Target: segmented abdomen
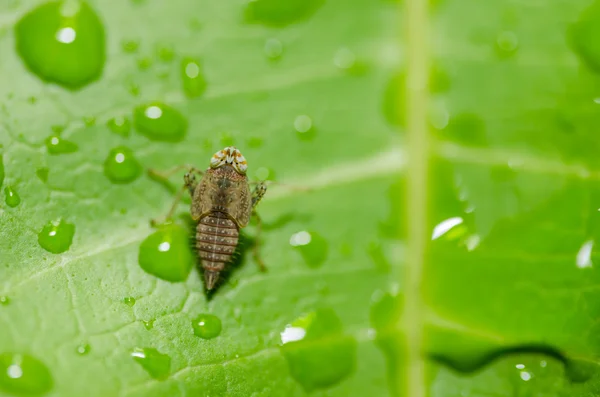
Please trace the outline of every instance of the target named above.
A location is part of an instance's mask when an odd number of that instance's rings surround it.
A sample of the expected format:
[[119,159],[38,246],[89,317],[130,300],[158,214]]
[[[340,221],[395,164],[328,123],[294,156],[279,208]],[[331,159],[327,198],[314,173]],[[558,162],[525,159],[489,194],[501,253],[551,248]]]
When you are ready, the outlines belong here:
[[214,212],[202,218],[197,226],[196,241],[196,248],[204,269],[208,271],[219,272],[223,270],[226,264],[230,261],[238,243],[239,233],[237,225],[224,214],[219,212]]

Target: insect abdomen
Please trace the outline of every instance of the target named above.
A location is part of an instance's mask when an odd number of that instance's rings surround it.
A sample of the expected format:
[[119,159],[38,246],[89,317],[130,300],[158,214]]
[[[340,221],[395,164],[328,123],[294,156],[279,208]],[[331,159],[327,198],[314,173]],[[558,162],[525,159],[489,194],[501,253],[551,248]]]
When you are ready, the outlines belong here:
[[208,290],[212,289],[217,281],[220,273],[230,261],[238,243],[239,233],[237,225],[223,213],[219,212],[214,212],[201,219],[197,226],[196,241],[196,248],[201,261],[205,276],[206,286]]

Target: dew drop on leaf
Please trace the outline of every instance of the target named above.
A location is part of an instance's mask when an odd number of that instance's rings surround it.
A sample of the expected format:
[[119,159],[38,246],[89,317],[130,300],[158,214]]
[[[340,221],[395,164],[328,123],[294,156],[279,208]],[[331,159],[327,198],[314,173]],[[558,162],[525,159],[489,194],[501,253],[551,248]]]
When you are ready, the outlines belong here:
[[131,354],[132,358],[154,379],[163,380],[169,376],[171,364],[171,358],[167,354],[163,354],[153,348],[136,348]]
[[0,390],[14,395],[23,396],[33,396],[45,394],[52,389],[53,383],[51,374],[47,366],[35,357],[25,354],[4,353],[0,355]]
[[318,233],[313,231],[301,231],[290,236],[290,243],[295,249],[299,251],[307,265],[312,268],[319,268],[325,261],[328,254],[328,245],[327,240]]
[[113,132],[124,137],[128,137],[131,129],[131,123],[128,117],[124,116],[116,116],[112,118],[107,122],[107,127]]
[[152,61],[150,58],[146,57],[142,57],[137,60],[137,65],[139,70],[143,71],[149,69],[152,65]]
[[70,248],[75,231],[75,225],[62,220],[51,221],[46,224],[38,234],[38,244],[47,251],[56,254],[65,252]]
[[191,58],[185,58],[181,60],[180,71],[183,89],[187,97],[192,98],[198,97],[204,93],[207,84],[202,72],[202,67],[199,60]]
[[6,204],[10,207],[15,207],[19,205],[21,201],[20,197],[16,190],[14,190],[14,188],[10,186],[6,186],[4,189],[5,199]]
[[174,59],[175,55],[174,50],[170,46],[166,46],[162,45],[157,47],[156,52],[158,57],[161,62],[166,63],[170,62]]
[[123,184],[132,182],[140,176],[142,172],[142,166],[129,148],[121,146],[111,150],[104,163],[104,173],[106,177],[114,183]]
[[96,118],[93,116],[87,116],[83,117],[83,119],[84,124],[88,127],[91,127],[95,125],[96,123]]
[[290,373],[302,386],[308,392],[318,389],[326,388],[335,385],[351,374],[354,370],[356,365],[356,341],[351,337],[344,334],[341,321],[334,311],[330,309],[324,308],[311,313],[304,317],[298,319],[286,327],[281,333],[281,350],[288,364]]
[[296,131],[299,138],[303,140],[309,140],[313,139],[315,135],[315,131],[313,125],[312,119],[306,115],[300,115],[295,118],[294,123],[294,128]]
[[10,298],[7,296],[0,296],[0,304],[3,305],[8,305],[10,302]]
[[142,321],[144,326],[147,329],[145,330],[150,330],[154,328],[154,322],[155,320],[151,319],[153,320],[144,320]]
[[323,4],[325,0],[289,0],[285,1],[275,0],[255,0],[248,3],[245,10],[245,20],[249,23],[259,23],[269,26],[282,27],[297,22],[308,19]]
[[495,45],[496,51],[500,57],[508,57],[513,55],[517,51],[519,42],[518,37],[514,32],[510,31],[504,31],[499,33],[496,39]]
[[123,40],[121,43],[121,47],[125,53],[133,53],[137,52],[139,46],[139,42],[136,40]]
[[86,355],[90,352],[91,348],[92,347],[88,344],[82,344],[78,346],[77,346],[76,350],[77,354],[82,355]]
[[48,179],[49,169],[46,167],[41,167],[36,169],[36,175],[42,182],[46,183]]
[[202,314],[192,320],[192,324],[193,330],[195,335],[204,339],[211,339],[217,337],[221,333],[222,325],[221,320],[217,317],[213,315],[207,314]]
[[156,141],[175,142],[182,141],[186,133],[187,123],[182,114],[177,110],[165,104],[158,102],[148,104],[138,107],[134,111],[134,126],[136,130],[150,139]]
[[64,154],[76,152],[78,150],[78,146],[74,143],[70,141],[63,139],[59,135],[54,135],[49,137],[45,140],[45,144],[48,150],[48,154],[55,155]]
[[180,282],[186,280],[194,264],[194,257],[189,245],[189,235],[187,230],[182,226],[175,224],[167,224],[159,227],[157,231],[148,236],[140,245],[138,260],[141,268],[148,273],[167,281],[176,282]]
[[125,297],[122,302],[131,307],[133,307],[135,305],[136,301],[137,300],[133,297]]
[[19,54],[29,69],[43,80],[55,83],[70,89],[78,89],[99,78],[102,72],[105,60],[105,47],[104,28],[96,12],[85,2],[74,2],[52,1],[35,8],[21,18],[17,23],[15,29],[16,48]]
[[271,38],[266,40],[264,47],[264,52],[268,59],[275,60],[280,59],[283,53],[283,45],[279,39]]
[[261,147],[263,143],[263,139],[258,137],[252,137],[248,139],[247,142],[248,147],[253,148],[257,148]]

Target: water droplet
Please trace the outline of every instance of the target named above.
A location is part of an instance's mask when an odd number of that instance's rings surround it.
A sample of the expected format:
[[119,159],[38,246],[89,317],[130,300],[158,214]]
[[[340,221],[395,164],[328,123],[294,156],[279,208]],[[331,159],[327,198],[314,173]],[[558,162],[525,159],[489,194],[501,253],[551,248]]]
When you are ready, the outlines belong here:
[[150,320],[144,321],[142,321],[144,326],[146,329],[146,330],[150,330],[154,328],[154,319]]
[[313,231],[300,231],[300,232],[293,234],[290,239],[290,244],[299,251],[308,266],[312,268],[320,267],[326,260],[328,253],[328,243],[321,235]]
[[183,140],[187,127],[186,121],[179,111],[167,105],[157,102],[138,107],[134,110],[134,126],[140,133],[152,140],[170,142],[177,142]]
[[340,382],[354,371],[356,364],[356,341],[351,337],[343,333],[342,324],[340,320],[332,309],[320,309],[295,321],[284,329],[281,333],[282,346],[281,350],[288,364],[291,374],[302,386],[308,392],[317,389],[327,388]]
[[87,127],[91,127],[94,126],[96,122],[96,118],[93,116],[86,116],[84,117],[83,118],[84,123]]
[[121,42],[121,46],[124,52],[129,53],[136,53],[139,47],[139,41],[135,40],[124,40]]
[[592,267],[591,257],[594,241],[592,240],[588,240],[583,243],[576,256],[576,266],[579,268],[585,268]]
[[53,125],[52,124],[51,129],[54,133],[58,135],[64,131],[66,127],[63,125]]
[[8,305],[10,302],[10,298],[7,296],[0,296],[0,304],[3,305]]
[[356,56],[352,51],[347,48],[341,48],[335,53],[334,60],[334,65],[340,69],[347,70],[353,67],[356,61]]
[[133,297],[125,297],[123,300],[124,303],[129,306],[132,307],[135,305],[136,301],[137,300]]
[[72,153],[78,150],[78,146],[74,143],[61,138],[57,135],[49,136],[45,141],[45,143],[49,154],[54,155]]
[[462,144],[471,147],[480,147],[487,146],[486,126],[483,120],[478,115],[467,113],[462,113],[450,118],[446,127],[438,133],[442,138],[453,142]]
[[107,125],[111,131],[120,135],[124,137],[128,137],[131,129],[131,124],[129,118],[125,116],[117,116],[107,121]]
[[262,181],[271,180],[271,181],[275,180],[275,174],[273,170],[269,168],[265,167],[259,167],[254,173],[254,178]]
[[274,60],[280,59],[283,53],[283,45],[279,39],[271,38],[266,40],[264,47],[264,53],[269,59]]
[[231,134],[227,132],[222,132],[220,135],[220,146],[223,147],[234,146],[235,143],[233,138]]
[[20,197],[16,191],[10,186],[6,186],[4,190],[5,196],[5,201],[8,206],[13,208],[19,205],[21,201]]
[[134,83],[129,83],[127,86],[127,91],[133,96],[138,96],[140,93],[140,86]]
[[56,254],[62,253],[68,250],[71,246],[75,231],[75,226],[61,219],[56,221],[51,221],[46,224],[38,234],[38,242],[41,247],[47,251]]
[[201,314],[196,318],[192,321],[192,325],[195,335],[204,339],[211,339],[217,337],[221,332],[222,327],[221,320],[217,317],[213,315],[207,314]]
[[16,47],[19,54],[29,69],[43,80],[55,83],[70,89],[78,89],[95,80],[101,75],[105,60],[105,45],[103,25],[94,10],[85,2],[70,2],[52,1],[36,7],[20,19],[15,28]]
[[175,55],[173,48],[169,46],[163,46],[158,46],[156,52],[159,59],[161,61],[165,63],[171,62],[174,59]]
[[194,258],[193,253],[189,246],[189,235],[187,229],[176,224],[167,224],[159,227],[157,231],[148,236],[140,245],[138,260],[141,268],[148,273],[167,281],[178,282],[186,280],[194,264]]
[[578,21],[569,28],[568,33],[569,42],[577,54],[590,69],[596,72],[600,72],[600,46],[598,46],[600,35],[600,26],[597,21],[600,17],[600,4],[594,1],[593,4],[584,11],[580,16]]
[[263,139],[258,137],[251,137],[253,138],[249,138],[247,142],[248,147],[253,148],[257,148],[261,147],[263,143]]
[[[431,240],[435,240],[446,234],[456,227],[463,223],[463,218],[459,217],[451,217],[441,222],[435,226],[433,230]],[[462,236],[465,233],[463,232],[458,233]]]
[[49,169],[46,167],[41,167],[36,169],[36,174],[39,179],[43,182],[46,183],[48,179]]
[[134,360],[141,365],[144,370],[154,379],[164,380],[169,376],[171,364],[171,359],[167,354],[163,354],[153,348],[136,348],[131,354]]
[[200,61],[192,58],[184,58],[181,62],[181,76],[184,93],[190,98],[194,98],[203,94],[206,88],[206,81],[203,76]]
[[147,57],[142,57],[137,60],[137,63],[138,69],[143,70],[141,71],[149,69],[152,65],[152,59],[151,59]]
[[313,127],[312,119],[306,115],[298,115],[294,121],[294,127],[296,131],[299,138],[303,140],[309,140],[313,139],[315,135],[315,131]]
[[4,353],[0,355],[0,390],[15,395],[40,395],[46,393],[52,389],[53,383],[51,374],[47,366],[35,357],[25,354]]
[[500,57],[507,57],[511,56],[515,53],[518,48],[518,36],[514,32],[508,31],[504,31],[499,33],[496,39],[496,48],[497,52]]
[[86,355],[90,352],[91,348],[92,347],[88,344],[82,344],[78,346],[77,345],[76,352],[80,355]]
[[104,163],[104,175],[114,183],[124,184],[132,182],[140,176],[142,172],[142,167],[129,148],[121,146],[111,150]]
[[288,0],[284,2],[277,0],[254,0],[249,2],[245,10],[245,18],[248,23],[260,23],[268,26],[281,27],[307,19],[323,4],[325,0]]

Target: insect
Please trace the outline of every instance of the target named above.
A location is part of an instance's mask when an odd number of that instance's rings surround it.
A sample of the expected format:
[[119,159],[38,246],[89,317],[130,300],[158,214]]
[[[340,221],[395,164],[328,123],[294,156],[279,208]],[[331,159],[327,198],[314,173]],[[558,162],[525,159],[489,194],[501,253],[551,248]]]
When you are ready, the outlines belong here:
[[[184,179],[184,184],[165,219],[170,220],[185,190],[192,196],[191,217],[196,223],[196,250],[203,268],[206,290],[213,290],[221,274],[231,260],[238,243],[240,229],[248,225],[252,214],[257,218],[257,233],[260,233],[261,219],[254,210],[266,192],[267,185],[260,181],[252,191],[246,174],[248,162],[237,148],[230,146],[215,153],[211,158],[209,168],[204,172],[190,165],[179,166],[162,173],[153,170],[149,171],[156,176],[166,178],[181,169],[187,169]],[[254,257],[261,270],[267,270],[258,254],[258,240],[254,247]],[[198,183],[196,176],[202,177]]]

